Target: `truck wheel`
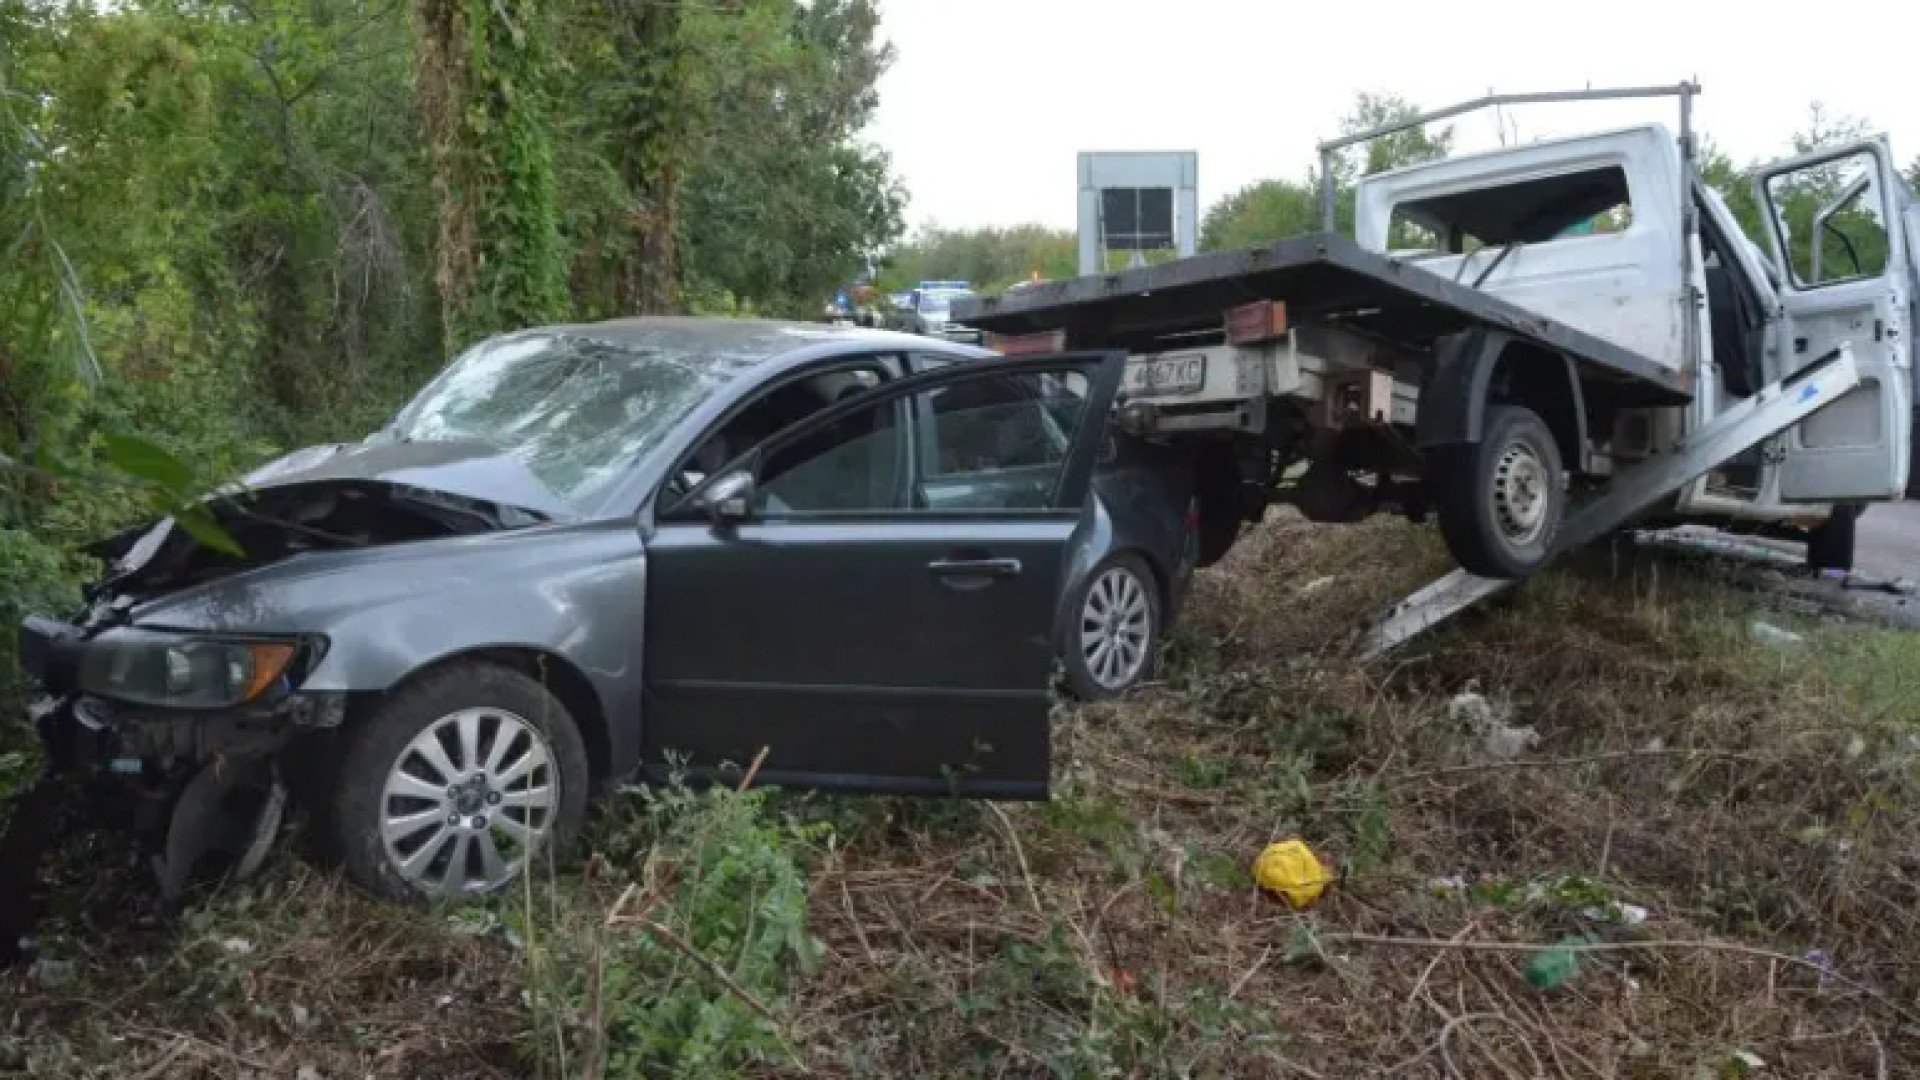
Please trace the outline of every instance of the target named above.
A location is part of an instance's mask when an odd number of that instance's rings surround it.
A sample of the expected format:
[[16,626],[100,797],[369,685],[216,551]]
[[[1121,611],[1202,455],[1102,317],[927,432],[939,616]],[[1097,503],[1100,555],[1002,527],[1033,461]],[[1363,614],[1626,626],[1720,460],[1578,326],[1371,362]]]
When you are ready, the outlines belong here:
[[351,877],[371,891],[391,899],[452,898],[496,891],[516,880],[542,846],[565,847],[584,820],[590,778],[582,737],[563,705],[538,682],[506,667],[471,661],[436,671],[396,692],[348,731],[328,809],[333,843]]
[[1484,436],[1478,443],[1446,448],[1434,454],[1428,480],[1443,536],[1454,559],[1469,572],[1485,577],[1518,578],[1532,573],[1545,562],[1563,515],[1566,499],[1558,444],[1545,422],[1533,410],[1517,405],[1491,405],[1487,411]]
[[1857,519],[1865,508],[1857,504],[1836,505],[1825,522],[1809,531],[1806,544],[1806,566],[1815,571],[1833,570],[1852,571],[1854,563]]

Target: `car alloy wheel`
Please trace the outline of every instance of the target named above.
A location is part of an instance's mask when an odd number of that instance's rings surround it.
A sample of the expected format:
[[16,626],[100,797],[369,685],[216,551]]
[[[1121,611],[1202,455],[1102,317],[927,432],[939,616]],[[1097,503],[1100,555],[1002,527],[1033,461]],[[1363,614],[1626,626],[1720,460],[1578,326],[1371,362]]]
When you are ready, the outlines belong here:
[[473,707],[452,712],[431,723],[402,748],[388,770],[382,792],[380,822],[385,851],[396,874],[424,894],[450,896],[491,890],[514,878],[553,828],[559,804],[558,775],[550,746],[538,728],[513,712],[493,707]]
[[1102,571],[1087,590],[1080,615],[1079,647],[1088,673],[1101,688],[1108,691],[1124,690],[1138,680],[1152,655],[1153,613],[1147,586],[1129,565],[1115,564]]

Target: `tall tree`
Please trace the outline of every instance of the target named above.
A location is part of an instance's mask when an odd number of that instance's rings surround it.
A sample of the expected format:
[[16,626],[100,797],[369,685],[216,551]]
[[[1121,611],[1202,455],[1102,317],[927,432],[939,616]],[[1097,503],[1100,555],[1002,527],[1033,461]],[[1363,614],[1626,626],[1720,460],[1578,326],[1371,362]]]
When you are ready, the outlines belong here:
[[[1318,171],[1310,171],[1302,182],[1274,179],[1252,183],[1216,202],[1203,217],[1200,246],[1208,250],[1252,246],[1321,227]],[[1451,151],[1454,132],[1450,125],[1435,132],[1421,126],[1385,135],[1335,156],[1336,227],[1347,228],[1352,220],[1352,187],[1358,177],[1444,157]],[[1353,134],[1414,117],[1421,111],[1414,103],[1394,94],[1361,92],[1337,126],[1343,134]]]
[[[1336,179],[1347,184],[1354,178],[1446,157],[1451,151],[1455,129],[1450,125],[1434,131],[1423,125],[1379,137],[1359,146],[1351,148],[1336,167]],[[1419,114],[1420,107],[1396,94],[1360,92],[1348,113],[1338,123],[1343,136],[1409,120]]]
[[908,288],[918,281],[932,279],[956,279],[969,281],[982,290],[994,291],[1038,273],[1044,279],[1071,277],[1077,273],[1078,247],[1073,232],[1033,224],[1004,228],[950,229],[926,228],[890,253],[880,277],[881,286],[889,291]]
[[1313,185],[1284,180],[1265,180],[1250,184],[1224,197],[1209,208],[1202,219],[1200,245],[1204,251],[1247,247],[1314,230],[1319,226],[1319,209]]
[[442,300],[443,335],[450,349],[461,346],[490,331],[554,321],[567,313],[565,262],[560,239],[548,97],[550,8],[543,0],[416,0],[417,101],[432,160],[437,215],[435,284]]
[[815,309],[825,294],[900,234],[905,197],[885,152],[859,139],[878,103],[877,80],[894,58],[892,49],[878,38],[879,14],[874,0],[742,0],[741,10],[729,19],[703,9],[698,19],[700,50],[710,57],[712,117],[700,137],[683,192],[686,278],[706,303],[742,297],[776,309]]
[[680,186],[686,174],[694,136],[706,114],[686,0],[657,0],[651,3],[609,0],[616,56],[627,72],[612,129],[616,137],[618,172],[632,202],[629,248],[616,281],[618,307],[630,313],[676,312],[681,307],[681,262],[678,249]]

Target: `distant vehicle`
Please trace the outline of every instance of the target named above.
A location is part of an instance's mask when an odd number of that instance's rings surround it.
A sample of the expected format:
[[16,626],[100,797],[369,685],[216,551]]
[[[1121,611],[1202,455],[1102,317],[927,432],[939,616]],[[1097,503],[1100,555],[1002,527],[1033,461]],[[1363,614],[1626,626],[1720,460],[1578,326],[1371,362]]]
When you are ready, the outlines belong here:
[[907,332],[952,341],[976,344],[982,340],[981,331],[955,322],[952,317],[952,306],[957,301],[974,298],[975,292],[963,282],[936,281],[923,283],[910,292],[905,309],[896,316],[895,327]]
[[897,793],[1046,797],[1052,672],[1083,697],[1109,697],[1148,677],[1197,559],[1196,498],[1185,455],[1112,431],[1108,420],[1125,364],[1118,353],[1003,360],[984,350],[879,331],[753,320],[644,318],[522,331],[484,341],[453,362],[382,430],[360,443],[306,448],[259,469],[203,508],[246,552],[239,558],[205,547],[170,518],[138,527],[100,546],[111,567],[73,620],[29,616],[22,628],[22,662],[49,696],[39,722],[50,770],[33,792],[42,802],[86,779],[158,827],[162,881],[180,885],[205,857],[265,851],[287,791],[308,802],[322,841],[362,886],[391,897],[492,892],[516,879],[539,846],[564,839],[582,824],[589,798],[635,774],[716,776],[765,755],[762,782]]
[[852,286],[839,289],[823,308],[822,318],[833,325],[875,327],[880,325],[881,315],[874,305],[875,293],[870,284],[857,280]]

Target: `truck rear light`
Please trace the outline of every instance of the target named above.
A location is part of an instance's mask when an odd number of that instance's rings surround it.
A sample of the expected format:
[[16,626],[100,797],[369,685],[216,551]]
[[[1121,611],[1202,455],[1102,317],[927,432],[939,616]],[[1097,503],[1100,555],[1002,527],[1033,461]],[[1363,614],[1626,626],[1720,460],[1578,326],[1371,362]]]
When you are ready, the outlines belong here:
[[1268,300],[1254,302],[1229,309],[1226,315],[1225,330],[1228,343],[1235,345],[1247,345],[1284,337],[1288,329],[1285,302]]
[[1063,329],[1020,335],[987,334],[986,347],[1006,356],[1026,356],[1062,352],[1065,348],[1066,333]]

